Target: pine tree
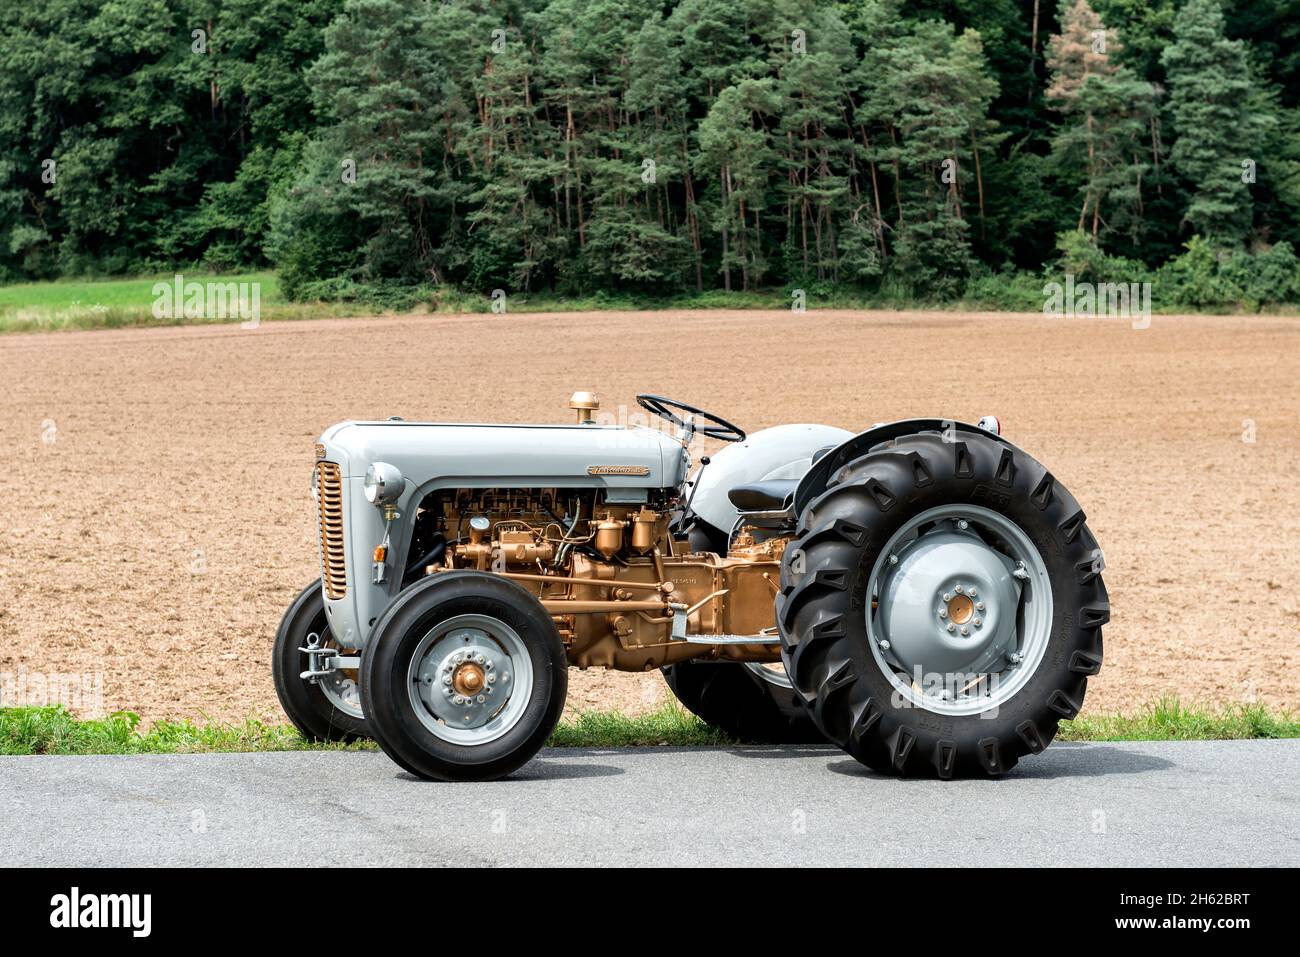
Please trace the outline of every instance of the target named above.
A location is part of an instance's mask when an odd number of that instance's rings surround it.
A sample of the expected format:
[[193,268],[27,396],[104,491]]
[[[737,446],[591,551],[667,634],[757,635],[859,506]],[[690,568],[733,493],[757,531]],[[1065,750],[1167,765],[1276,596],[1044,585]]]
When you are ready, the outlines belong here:
[[1121,46],[1114,30],[1108,28],[1087,0],[1077,0],[1063,16],[1061,32],[1049,40],[1047,58],[1051,79],[1047,92],[1048,103],[1063,113],[1065,121],[1053,141],[1053,158],[1062,177],[1077,184],[1082,197],[1076,228],[1096,241],[1112,229],[1124,230],[1134,243],[1143,228],[1142,180],[1147,171],[1148,132],[1154,120],[1154,90],[1119,62]]
[[1218,0],[1187,0],[1174,25],[1174,41],[1161,56],[1170,87],[1170,110],[1176,135],[1170,154],[1170,163],[1188,185],[1190,196],[1184,218],[1196,231],[1218,245],[1236,245],[1242,242],[1251,228],[1252,198],[1242,175],[1243,161],[1249,161],[1263,131],[1257,118],[1249,112],[1253,91],[1244,43],[1225,38],[1223,15]]

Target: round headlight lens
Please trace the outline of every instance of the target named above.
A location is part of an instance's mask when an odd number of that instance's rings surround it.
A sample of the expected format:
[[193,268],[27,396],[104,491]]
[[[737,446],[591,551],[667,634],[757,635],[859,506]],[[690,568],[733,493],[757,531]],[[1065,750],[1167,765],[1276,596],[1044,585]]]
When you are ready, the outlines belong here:
[[386,505],[395,502],[400,496],[404,487],[404,480],[400,472],[395,466],[380,461],[369,465],[364,481],[364,493],[367,501],[375,505]]

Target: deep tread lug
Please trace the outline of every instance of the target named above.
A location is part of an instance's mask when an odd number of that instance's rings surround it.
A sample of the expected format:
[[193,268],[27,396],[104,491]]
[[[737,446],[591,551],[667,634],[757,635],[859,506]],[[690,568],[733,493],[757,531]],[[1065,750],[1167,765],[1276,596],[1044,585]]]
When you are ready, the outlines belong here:
[[995,473],[995,482],[1005,487],[1009,487],[1013,484],[1016,472],[1016,468],[1014,460],[1014,454],[1011,449],[1003,447],[1000,460]]
[[917,740],[915,733],[906,727],[900,727],[891,738],[890,752],[891,764],[895,771],[902,772]]
[[911,458],[914,486],[917,487],[924,487],[933,483],[933,475],[924,459],[918,453],[912,453]]
[[1090,584],[1099,577],[1101,571],[1097,558],[1093,557],[1089,557],[1076,564],[1076,580],[1079,585],[1086,585]]
[[1054,477],[1049,473],[1045,473],[1040,480],[1030,496],[1032,503],[1040,510],[1044,510],[1053,500]]
[[824,713],[828,701],[857,681],[858,675],[854,672],[851,661],[845,661],[837,668],[821,683],[815,696],[814,718],[819,726],[825,728]]
[[947,740],[941,740],[936,743],[932,760],[938,777],[944,780],[953,779],[957,754],[957,743]]
[[836,590],[843,591],[847,589],[848,571],[841,569],[823,569],[816,572],[813,579],[814,583],[832,588]]
[[873,698],[868,698],[853,719],[851,727],[851,739],[858,740],[869,731],[881,718],[881,710],[877,707]]
[[1108,623],[1110,619],[1110,608],[1108,603],[1088,605],[1081,607],[1080,628],[1098,628]]
[[812,637],[816,639],[842,637],[846,634],[843,616],[837,615],[818,623],[812,630]]
[[1057,526],[1062,535],[1062,539],[1065,544],[1072,544],[1083,527],[1086,520],[1086,514],[1080,509]]
[[1042,752],[1047,746],[1041,735],[1036,724],[1031,720],[1026,720],[1016,726],[1016,733],[1029,749],[1031,753],[1037,754]]
[[845,541],[857,548],[861,548],[866,540],[869,530],[862,525],[843,519],[836,519],[832,527],[833,532]]
[[866,489],[872,497],[880,511],[886,512],[893,507],[897,499],[884,484],[872,478],[866,485]]
[[954,453],[955,457],[954,474],[960,478],[973,478],[974,472],[973,459],[965,442],[954,443]]
[[986,772],[991,775],[997,775],[1006,770],[1002,763],[999,741],[994,737],[988,737],[980,740],[977,745],[977,750],[979,759]]
[[1089,676],[1099,674],[1102,664],[1102,658],[1100,654],[1080,650],[1073,653],[1070,660],[1069,669],[1076,673]]
[[1067,719],[1074,719],[1079,712],[1081,705],[1069,696],[1064,690],[1058,689],[1051,694],[1045,703],[1047,707]]

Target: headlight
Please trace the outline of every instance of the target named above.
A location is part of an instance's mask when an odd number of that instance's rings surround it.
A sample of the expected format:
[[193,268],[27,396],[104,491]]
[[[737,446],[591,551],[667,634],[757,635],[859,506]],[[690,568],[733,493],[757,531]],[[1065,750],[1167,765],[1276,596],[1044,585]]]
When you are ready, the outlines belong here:
[[364,481],[364,493],[367,501],[377,506],[392,504],[399,498],[404,488],[404,480],[399,470],[391,464],[376,461],[368,468]]

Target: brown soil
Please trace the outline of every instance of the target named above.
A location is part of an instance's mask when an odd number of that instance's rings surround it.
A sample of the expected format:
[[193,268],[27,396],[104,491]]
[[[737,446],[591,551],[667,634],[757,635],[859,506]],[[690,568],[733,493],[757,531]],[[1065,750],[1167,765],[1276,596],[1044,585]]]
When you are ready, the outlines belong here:
[[[790,421],[820,421],[852,429],[920,414],[971,420],[996,412],[1009,436],[1043,461],[1078,496],[1105,551],[1114,622],[1106,630],[1106,666],[1090,686],[1086,709],[1095,713],[1137,707],[1169,692],[1200,703],[1256,699],[1295,709],[1300,702],[1293,670],[1300,659],[1300,321],[1285,318],[1156,316],[1149,330],[1110,320],[1058,320],[1000,314],[715,311],[497,316],[433,316],[267,324],[247,332],[236,325],[0,336],[0,634],[0,673],[103,672],[104,707],[134,709],[147,717],[279,715],[268,663],[273,634],[284,607],[316,572],[309,481],[314,438],[334,421],[399,414],[414,419],[565,422],[570,391],[595,387],[610,411],[646,390],[683,398],[754,429]],[[666,693],[659,676],[592,672],[572,674],[570,707],[645,711]]]

